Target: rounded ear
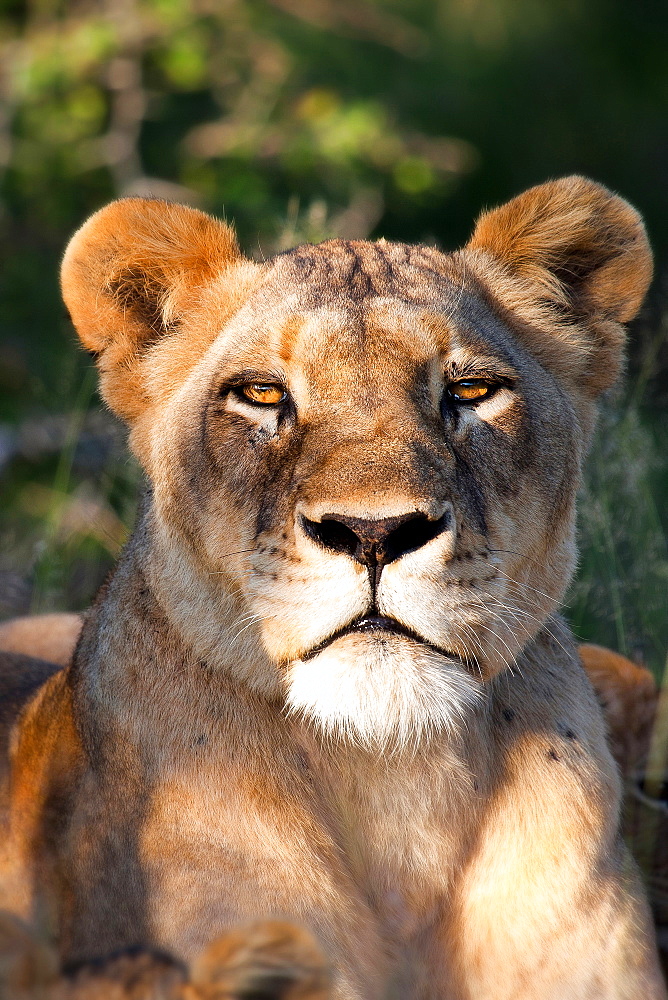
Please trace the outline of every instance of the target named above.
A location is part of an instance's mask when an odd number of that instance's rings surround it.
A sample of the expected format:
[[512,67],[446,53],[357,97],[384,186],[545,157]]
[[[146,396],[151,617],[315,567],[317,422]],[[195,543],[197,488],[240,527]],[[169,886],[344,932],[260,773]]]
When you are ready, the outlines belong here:
[[652,277],[652,256],[642,219],[633,207],[601,185],[577,175],[535,186],[504,205],[481,215],[463,255],[498,301],[537,330],[553,335],[552,351],[548,339],[537,337],[533,347],[548,363],[566,360],[570,374],[595,394],[615,382],[622,363],[624,332],[621,325],[636,316]]
[[233,263],[243,260],[231,227],[195,209],[154,199],[129,198],[115,201],[92,216],[71,239],[64,256],[61,273],[62,295],[84,347],[94,354],[100,368],[103,395],[115,411],[130,421],[143,409],[138,363],[152,344],[178,331],[184,315],[197,304],[201,290]]

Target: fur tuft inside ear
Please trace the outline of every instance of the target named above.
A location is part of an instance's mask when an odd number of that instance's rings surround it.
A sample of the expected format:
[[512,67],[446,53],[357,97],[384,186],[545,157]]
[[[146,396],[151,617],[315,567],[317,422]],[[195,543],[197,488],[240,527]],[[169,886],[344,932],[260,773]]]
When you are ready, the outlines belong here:
[[111,203],[91,217],[73,237],[65,253],[61,273],[63,297],[84,347],[95,355],[101,370],[103,394],[112,407],[122,416],[131,421],[141,407],[142,392],[139,384],[133,384],[132,371],[138,358],[157,340],[178,330],[182,316],[195,306],[202,288],[233,263],[243,260],[231,227],[195,209],[154,199],[128,198]]
[[[615,380],[621,366],[624,335],[621,325],[636,316],[652,277],[651,253],[641,217],[632,206],[600,185],[580,176],[573,176],[534,187],[504,205],[481,216],[463,256],[499,302],[529,324],[559,338],[571,348],[568,372],[596,394]],[[535,343],[537,354],[546,354],[546,344]]]

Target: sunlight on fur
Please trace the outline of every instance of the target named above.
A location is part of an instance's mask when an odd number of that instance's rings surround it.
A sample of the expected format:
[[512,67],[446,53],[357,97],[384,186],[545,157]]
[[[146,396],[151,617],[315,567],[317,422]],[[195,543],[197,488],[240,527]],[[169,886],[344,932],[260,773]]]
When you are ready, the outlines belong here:
[[651,273],[651,256],[640,215],[615,194],[582,177],[546,182],[482,216],[469,243],[456,253],[398,243],[337,240],[297,247],[259,264],[244,258],[229,227],[195,210],[142,198],[119,200],[93,216],[73,238],[63,260],[62,292],[83,346],[96,356],[103,399],[130,427],[130,444],[150,484],[132,537],[85,619],[72,663],[64,668],[22,655],[21,626],[0,673],[0,735],[6,748],[0,785],[0,905],[35,935],[45,914],[58,944],[56,987],[66,986],[68,968],[109,968],[132,948],[169,955],[194,974],[211,941],[269,915],[312,933],[332,964],[332,1000],[665,1000],[648,903],[619,832],[621,786],[599,706],[560,608],[576,562],[575,501],[599,397],[621,371],[625,323],[639,310]]
[[457,662],[401,636],[382,636],[364,637],[353,635],[339,639],[313,658],[292,662],[287,673],[287,705],[290,712],[302,713],[306,719],[317,724],[328,737],[344,738],[365,747],[386,752],[419,745],[423,738],[440,732],[455,737],[465,723],[468,712],[481,696],[481,686]]

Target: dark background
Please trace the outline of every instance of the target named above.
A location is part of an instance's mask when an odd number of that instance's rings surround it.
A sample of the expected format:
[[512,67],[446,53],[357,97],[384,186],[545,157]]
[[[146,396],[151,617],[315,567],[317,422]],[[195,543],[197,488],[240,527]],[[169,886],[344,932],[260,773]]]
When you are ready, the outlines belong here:
[[117,195],[150,193],[197,205],[235,220],[245,251],[259,257],[307,239],[378,236],[456,247],[467,238],[477,212],[549,177],[581,171],[628,197],[645,215],[656,254],[656,281],[648,304],[633,330],[626,387],[607,402],[583,494],[581,529],[582,564],[567,610],[579,635],[612,645],[662,671],[668,644],[668,517],[666,300],[668,252],[668,4],[659,0],[195,0],[113,0],[94,2],[5,0],[0,15],[0,326],[0,617],[37,610],[84,607],[118,551],[132,519],[139,474],[123,447],[124,432],[98,407],[90,362],[77,348],[58,295],[58,261],[68,237],[90,212]]

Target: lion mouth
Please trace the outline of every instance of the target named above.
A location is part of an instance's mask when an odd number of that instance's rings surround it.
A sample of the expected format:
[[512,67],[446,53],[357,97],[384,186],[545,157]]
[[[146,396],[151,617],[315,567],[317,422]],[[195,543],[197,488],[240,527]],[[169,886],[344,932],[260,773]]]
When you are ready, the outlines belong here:
[[308,661],[320,653],[326,648],[344,636],[358,633],[374,635],[398,635],[408,638],[414,642],[440,655],[456,661],[464,666],[468,666],[461,656],[453,651],[444,649],[430,642],[416,632],[391,617],[370,614],[362,617],[337,630],[300,657],[301,661]]

